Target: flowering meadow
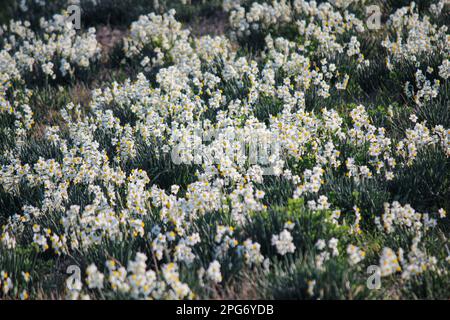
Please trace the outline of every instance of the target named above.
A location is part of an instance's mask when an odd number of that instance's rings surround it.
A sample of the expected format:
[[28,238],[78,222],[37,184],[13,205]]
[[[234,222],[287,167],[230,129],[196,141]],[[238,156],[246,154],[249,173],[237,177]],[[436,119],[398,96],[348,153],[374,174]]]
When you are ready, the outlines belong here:
[[0,2],[0,299],[450,299],[450,291],[450,97],[450,3],[446,0],[314,0],[156,0],[9,0]]

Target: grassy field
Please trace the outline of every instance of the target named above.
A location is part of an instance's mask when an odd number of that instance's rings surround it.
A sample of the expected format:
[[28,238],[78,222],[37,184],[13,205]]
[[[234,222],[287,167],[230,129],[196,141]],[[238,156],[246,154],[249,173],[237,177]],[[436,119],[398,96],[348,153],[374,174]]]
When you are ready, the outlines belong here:
[[450,291],[450,123],[450,7],[445,0],[392,1],[364,0],[307,1],[299,0],[258,1],[252,0],[95,0],[0,0],[0,293],[0,299],[450,299]]

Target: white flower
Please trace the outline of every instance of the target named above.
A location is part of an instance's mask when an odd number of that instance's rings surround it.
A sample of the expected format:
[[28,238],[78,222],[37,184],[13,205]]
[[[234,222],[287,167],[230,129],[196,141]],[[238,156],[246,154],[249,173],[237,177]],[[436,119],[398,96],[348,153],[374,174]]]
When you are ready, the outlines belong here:
[[92,289],[103,289],[103,286],[104,276],[101,272],[100,273],[95,265],[96,264],[91,264],[86,270],[87,277],[86,279],[86,283],[87,283],[89,288]]
[[444,79],[448,79],[450,76],[450,60],[446,59],[444,61],[443,59],[442,65],[439,66],[439,75]]
[[315,246],[317,249],[321,251],[322,250],[326,247],[326,243],[323,239],[319,239],[316,243]]
[[385,247],[382,252],[380,259],[381,276],[387,276],[401,270],[400,265],[399,265],[397,256],[393,250],[389,248]]
[[293,230],[295,227],[295,223],[289,220],[290,221],[285,222],[284,227],[285,229],[289,230]]
[[347,253],[349,257],[348,258],[349,262],[351,265],[355,265],[365,258],[365,254],[366,253],[356,246],[352,245],[348,245],[347,248]]
[[142,59],[141,63],[140,63],[142,67],[144,67],[148,65],[150,61],[150,58],[147,56],[145,56],[144,59]]
[[329,240],[328,245],[329,248],[332,249],[332,254],[333,256],[337,256],[339,255],[339,251],[337,245],[338,247],[338,239],[337,239],[333,237]]
[[216,260],[212,262],[211,262],[209,266],[206,271],[206,275],[208,279],[216,283],[218,283],[222,281],[222,277],[220,269],[220,263]]
[[289,231],[285,229],[278,235],[273,235],[272,238],[272,245],[275,246],[279,254],[284,255],[288,253],[293,253],[296,249],[294,244],[293,243],[293,238]]
[[243,246],[243,252],[245,263],[248,265],[256,264],[260,264],[264,261],[264,257],[260,252],[260,244],[256,242],[254,243],[249,239],[248,239],[244,241]]

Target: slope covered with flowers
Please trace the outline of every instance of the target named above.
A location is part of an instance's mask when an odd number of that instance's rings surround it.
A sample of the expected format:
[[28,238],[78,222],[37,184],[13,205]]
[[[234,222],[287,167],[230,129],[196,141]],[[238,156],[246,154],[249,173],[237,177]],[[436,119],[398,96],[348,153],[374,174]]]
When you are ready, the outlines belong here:
[[[449,221],[446,213],[450,208],[450,66],[449,5],[441,1],[262,1],[162,1],[156,6],[133,1],[130,22],[125,14],[115,27],[124,31],[122,39],[107,51],[96,30],[102,22],[89,19],[91,10],[113,10],[101,1],[81,1],[83,30],[76,30],[66,22],[68,1],[55,1],[46,8],[45,1],[17,1],[1,30],[0,62],[0,298],[143,299],[248,298],[340,299],[407,298],[450,298],[450,258]],[[198,20],[213,14],[225,20],[226,32],[219,35],[191,32]],[[372,4],[381,9],[380,26],[370,27],[365,9]],[[381,280],[379,288],[370,287],[370,265]],[[75,266],[81,269],[79,280],[65,273]],[[189,8],[191,15],[178,15],[170,7]],[[216,19],[208,20],[213,30]]]

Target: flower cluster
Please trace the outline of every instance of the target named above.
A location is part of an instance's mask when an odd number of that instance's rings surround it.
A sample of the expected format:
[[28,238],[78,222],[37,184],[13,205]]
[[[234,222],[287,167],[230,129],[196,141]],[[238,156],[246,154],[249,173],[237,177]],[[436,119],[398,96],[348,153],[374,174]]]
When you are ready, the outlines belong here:
[[59,75],[63,77],[74,74],[76,68],[82,69],[86,69],[100,57],[100,46],[97,42],[95,28],[90,28],[87,32],[78,34],[73,27],[72,23],[67,21],[67,15],[56,14],[50,20],[40,19],[40,29],[37,31],[32,30],[29,22],[16,21],[12,21],[1,30],[4,38],[0,53],[1,58],[0,69],[3,78],[10,81],[17,80],[31,76],[42,75],[46,78],[51,79],[55,79]]

